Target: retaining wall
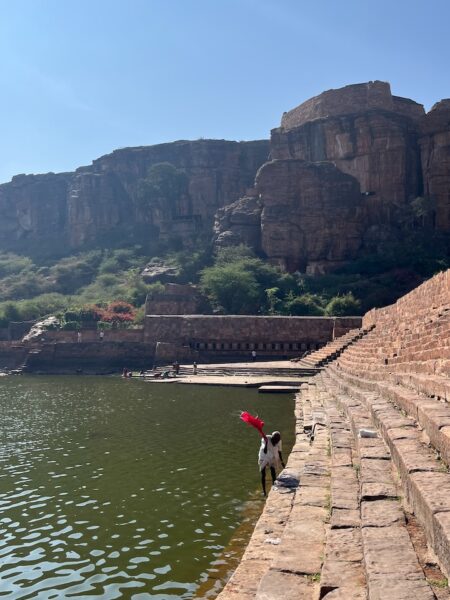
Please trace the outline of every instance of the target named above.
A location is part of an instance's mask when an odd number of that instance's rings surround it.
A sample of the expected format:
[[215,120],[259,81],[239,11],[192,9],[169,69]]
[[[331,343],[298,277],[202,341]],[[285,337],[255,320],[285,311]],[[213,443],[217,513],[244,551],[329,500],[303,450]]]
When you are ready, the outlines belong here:
[[362,317],[341,317],[333,318],[319,317],[247,316],[173,315],[146,315],[144,329],[144,338],[146,342],[164,342],[180,347],[189,347],[212,359],[220,354],[235,355],[244,354],[255,349],[259,356],[264,355],[276,356],[281,355],[296,356],[303,351],[317,349],[333,339],[361,326]]

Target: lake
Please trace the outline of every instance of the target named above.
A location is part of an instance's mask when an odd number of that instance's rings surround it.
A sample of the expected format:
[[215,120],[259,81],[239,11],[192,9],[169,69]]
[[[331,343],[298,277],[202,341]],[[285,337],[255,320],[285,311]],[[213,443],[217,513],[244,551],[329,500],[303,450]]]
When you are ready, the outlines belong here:
[[285,460],[294,441],[293,396],[259,394],[253,389],[160,384],[111,377],[54,377],[25,375],[0,379],[1,442],[0,447],[0,597],[15,599],[87,598],[178,599],[214,597],[242,552],[253,525],[263,507],[257,463],[258,433],[238,419],[241,409],[263,417],[268,433],[277,428],[282,432]]

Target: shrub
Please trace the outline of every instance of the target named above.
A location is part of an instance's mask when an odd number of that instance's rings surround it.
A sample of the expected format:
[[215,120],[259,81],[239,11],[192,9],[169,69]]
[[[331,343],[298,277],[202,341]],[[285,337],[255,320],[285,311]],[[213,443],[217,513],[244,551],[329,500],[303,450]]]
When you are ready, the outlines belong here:
[[351,292],[347,294],[342,296],[337,296],[333,297],[327,305],[325,311],[327,315],[332,316],[349,316],[358,315],[360,311],[361,307],[360,301],[355,298]]
[[324,314],[324,310],[320,304],[320,297],[307,293],[296,297],[292,297],[285,302],[285,309],[288,314],[294,316],[321,316]]
[[108,305],[107,310],[110,312],[116,313],[120,314],[133,313],[135,309],[131,304],[123,301],[114,301]]
[[103,310],[97,306],[93,305],[94,306],[85,306],[79,310],[79,320],[86,322],[93,322],[102,320]]

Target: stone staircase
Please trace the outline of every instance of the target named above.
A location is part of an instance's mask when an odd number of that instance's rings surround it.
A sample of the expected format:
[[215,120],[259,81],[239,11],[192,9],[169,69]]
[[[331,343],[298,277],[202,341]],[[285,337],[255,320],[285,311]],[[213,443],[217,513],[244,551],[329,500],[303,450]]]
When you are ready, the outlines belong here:
[[449,271],[437,276],[390,307],[368,315],[364,326],[368,331],[345,348],[301,390],[296,399],[296,443],[276,486],[270,492],[265,509],[240,565],[220,595],[220,600],[254,598],[261,600],[289,599],[449,600],[450,544],[450,275]]
[[365,329],[355,329],[350,331],[346,334],[337,338],[320,349],[309,354],[303,358],[296,359],[292,359],[292,361],[306,368],[321,368],[341,355],[345,349],[360,339],[373,329],[373,325]]
[[[253,377],[273,377],[274,379],[283,378],[294,378],[310,376],[317,373],[318,369],[314,367],[294,366],[285,367],[279,366],[254,366],[250,364],[248,366],[230,365],[219,365],[203,366],[198,367],[197,372],[200,375],[206,375],[216,377],[228,377],[232,376]],[[194,373],[192,366],[180,365],[179,376],[190,376]],[[149,373],[169,371],[173,371],[172,364],[158,367]]]

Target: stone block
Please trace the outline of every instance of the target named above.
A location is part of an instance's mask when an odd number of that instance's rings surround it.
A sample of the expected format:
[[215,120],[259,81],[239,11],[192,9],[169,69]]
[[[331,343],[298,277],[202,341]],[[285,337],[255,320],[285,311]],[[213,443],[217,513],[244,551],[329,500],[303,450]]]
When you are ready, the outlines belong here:
[[361,502],[361,523],[362,527],[385,527],[397,524],[404,525],[405,523],[405,519],[404,514],[399,503],[396,499],[380,499],[382,500],[366,501]]
[[294,573],[315,575],[320,572],[322,566],[325,536],[325,522],[328,517],[327,509],[311,506],[294,508],[285,529],[277,554],[272,563],[271,568]]
[[280,600],[281,597],[284,600],[298,600],[299,598],[312,599],[316,597],[319,584],[306,576],[287,572],[282,572],[275,569],[271,569],[263,576],[255,596],[256,600]]

